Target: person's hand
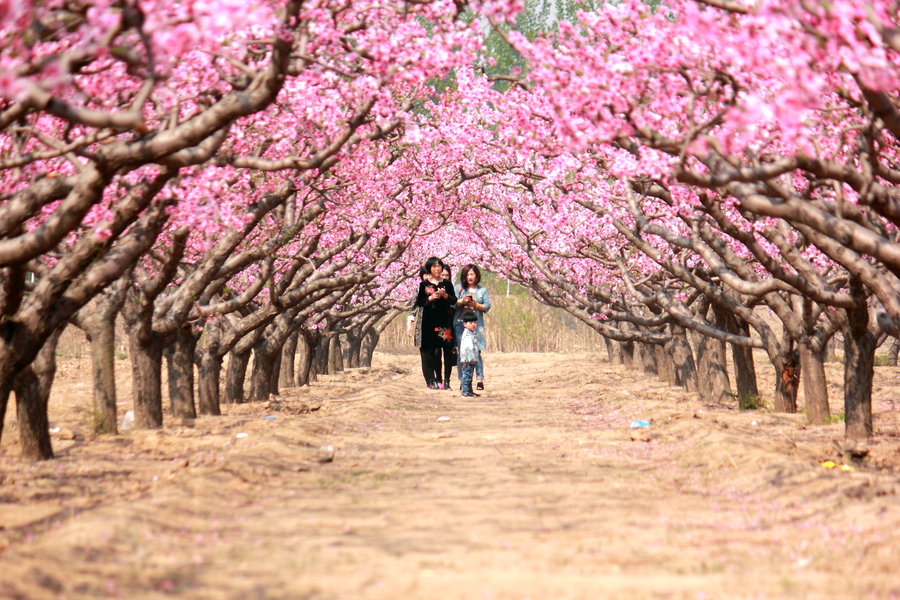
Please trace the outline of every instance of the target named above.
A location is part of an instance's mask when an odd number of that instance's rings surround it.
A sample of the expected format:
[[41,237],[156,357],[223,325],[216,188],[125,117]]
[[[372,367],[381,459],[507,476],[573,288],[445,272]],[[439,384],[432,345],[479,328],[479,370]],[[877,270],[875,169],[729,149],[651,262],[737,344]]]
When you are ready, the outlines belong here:
[[409,337],[413,337],[413,332],[411,328],[407,328],[406,332],[406,336]]

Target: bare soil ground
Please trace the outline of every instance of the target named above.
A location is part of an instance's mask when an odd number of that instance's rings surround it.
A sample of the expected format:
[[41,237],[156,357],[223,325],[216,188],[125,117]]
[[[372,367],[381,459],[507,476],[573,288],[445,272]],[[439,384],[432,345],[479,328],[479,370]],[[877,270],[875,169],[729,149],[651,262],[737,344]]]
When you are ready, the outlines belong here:
[[[879,367],[876,374],[876,437],[863,461],[841,455],[842,422],[819,429],[805,426],[803,417],[700,404],[695,396],[609,364],[599,355],[502,354],[486,356],[488,390],[478,399],[423,389],[416,356],[377,355],[372,369],[349,370],[265,403],[225,406],[226,415],[149,431],[90,437],[90,364],[86,359],[63,361],[50,407],[57,460],[30,464],[19,460],[15,419],[8,415],[0,453],[0,598],[393,599],[891,598],[900,597],[900,472],[900,413],[894,405],[900,385],[899,369]],[[130,393],[124,361],[120,392],[126,409]],[[841,366],[829,366],[829,379],[838,386]],[[631,422],[648,419],[651,427],[632,431]],[[839,413],[841,398],[835,386],[831,403]],[[759,365],[760,374],[771,377],[769,365]]]

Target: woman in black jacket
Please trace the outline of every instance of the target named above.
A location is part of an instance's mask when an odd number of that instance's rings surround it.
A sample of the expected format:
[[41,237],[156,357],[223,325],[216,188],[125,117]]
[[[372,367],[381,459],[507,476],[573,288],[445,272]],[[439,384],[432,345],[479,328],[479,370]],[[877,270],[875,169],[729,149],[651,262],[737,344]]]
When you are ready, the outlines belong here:
[[415,306],[421,308],[419,315],[421,322],[421,338],[420,353],[423,373],[428,389],[441,389],[442,385],[441,372],[441,358],[444,348],[453,346],[452,318],[451,309],[456,303],[456,298],[452,283],[441,278],[445,265],[436,257],[430,257],[425,264],[426,274],[424,280],[420,283]]

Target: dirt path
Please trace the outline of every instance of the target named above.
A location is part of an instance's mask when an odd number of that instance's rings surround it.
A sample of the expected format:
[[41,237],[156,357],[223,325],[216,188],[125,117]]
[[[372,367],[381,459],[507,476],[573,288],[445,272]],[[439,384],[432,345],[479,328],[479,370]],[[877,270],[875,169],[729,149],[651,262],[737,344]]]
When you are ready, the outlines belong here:
[[[696,397],[609,365],[596,355],[490,355],[487,392],[477,400],[424,389],[414,356],[378,356],[373,369],[342,373],[267,404],[228,406],[228,416],[81,443],[85,432],[75,410],[58,416],[59,435],[57,460],[35,465],[19,463],[7,430],[0,457],[0,595],[4,598],[378,599],[891,598],[900,596],[900,499],[896,472],[898,421],[892,404],[877,403],[880,436],[863,464],[841,458],[831,440],[841,437],[842,425],[806,430],[802,416],[751,413],[697,404]],[[880,378],[879,390],[898,390],[894,371]],[[649,429],[633,430],[628,425],[638,418],[652,422]]]

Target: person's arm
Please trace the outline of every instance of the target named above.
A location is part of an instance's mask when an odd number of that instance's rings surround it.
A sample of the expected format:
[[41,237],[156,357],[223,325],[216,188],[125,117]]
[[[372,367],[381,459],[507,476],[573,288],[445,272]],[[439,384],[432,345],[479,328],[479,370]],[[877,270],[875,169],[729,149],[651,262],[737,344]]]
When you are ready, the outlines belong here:
[[448,293],[447,300],[451,307],[455,307],[458,299],[454,289],[454,287],[451,283],[447,282],[447,283],[444,287]]
[[491,306],[489,294],[486,288],[482,287],[479,289],[484,291],[480,294],[482,295],[482,302],[480,303],[476,301],[473,308],[479,310],[483,313],[486,313],[490,310]]
[[407,319],[407,324],[406,333],[407,337],[413,337],[413,330],[414,324],[417,320],[419,308],[415,306],[410,310]]
[[429,296],[426,291],[426,282],[421,282],[419,286],[418,292],[416,296],[415,307],[424,307],[430,300]]

